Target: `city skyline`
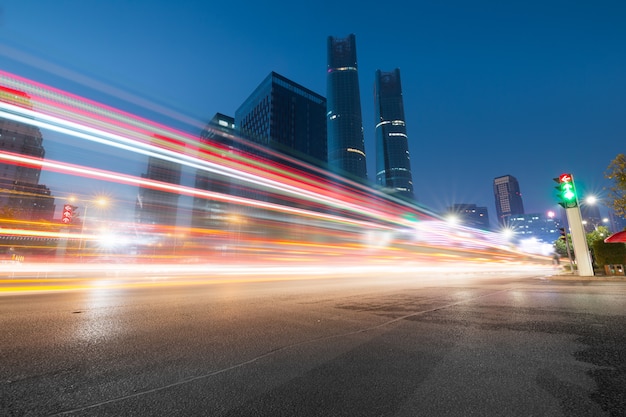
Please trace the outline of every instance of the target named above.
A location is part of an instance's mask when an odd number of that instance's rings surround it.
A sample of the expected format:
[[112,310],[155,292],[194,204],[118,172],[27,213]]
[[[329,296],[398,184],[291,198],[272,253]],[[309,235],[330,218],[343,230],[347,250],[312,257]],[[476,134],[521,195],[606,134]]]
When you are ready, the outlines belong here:
[[[312,10],[306,22],[291,18],[300,6],[277,2],[261,7],[252,3],[229,13],[229,6],[224,5],[218,16],[231,15],[237,19],[221,19],[207,7],[171,6],[158,2],[92,6],[89,10],[72,1],[57,5],[42,5],[39,14],[19,2],[9,1],[2,6],[2,57],[8,71],[113,105],[130,98],[175,110],[204,125],[214,113],[232,114],[263,76],[273,70],[319,94],[326,92],[325,51],[327,37],[356,34],[364,128],[369,180],[374,182],[374,105],[371,92],[376,68],[400,68],[403,74],[403,89],[415,187],[419,202],[438,211],[456,203],[474,203],[495,213],[491,183],[494,177],[510,174],[519,179],[527,212],[543,212],[556,206],[552,178],[566,171],[574,174],[580,194],[593,193],[602,197],[603,173],[612,159],[622,151],[626,86],[622,75],[626,68],[625,58],[619,52],[626,39],[626,31],[620,23],[626,15],[625,6],[618,2],[562,7],[559,2],[529,3],[519,7],[481,4],[475,7],[450,1],[439,5],[412,4],[394,25],[382,22],[375,32],[369,29],[378,9],[363,5],[349,22],[341,12],[355,10],[351,2],[336,6],[335,14]],[[166,34],[150,28],[155,22],[172,24]],[[270,10],[271,26],[266,23],[262,9]],[[116,31],[110,31],[110,22],[115,22]]]

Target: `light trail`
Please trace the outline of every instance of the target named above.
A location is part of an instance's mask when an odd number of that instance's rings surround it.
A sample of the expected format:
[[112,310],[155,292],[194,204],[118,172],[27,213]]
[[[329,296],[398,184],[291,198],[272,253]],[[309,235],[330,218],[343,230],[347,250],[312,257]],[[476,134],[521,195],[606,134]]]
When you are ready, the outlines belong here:
[[[0,71],[0,116],[17,123],[56,132],[70,139],[65,145],[89,143],[190,169],[207,176],[210,181],[221,181],[238,189],[239,193],[206,189],[154,179],[146,175],[139,176],[57,160],[43,159],[19,153],[0,151],[0,163],[58,173],[71,178],[79,177],[161,192],[165,195],[193,197],[208,204],[218,203],[242,209],[243,219],[220,214],[213,228],[170,224],[129,224],[115,221],[99,222],[108,230],[103,236],[94,226],[82,224],[81,230],[54,230],[54,225],[14,224],[8,219],[0,219],[0,245],[8,247],[19,238],[65,239],[70,241],[67,252],[73,262],[103,256],[105,235],[120,244],[132,237],[140,253],[135,257],[142,262],[163,260],[180,267],[181,262],[202,257],[233,253],[259,265],[266,259],[294,264],[300,261],[313,264],[321,271],[323,263],[344,257],[352,262],[360,262],[359,257],[369,261],[383,262],[387,268],[392,261],[418,259],[427,262],[443,263],[463,256],[466,262],[545,262],[544,258],[530,256],[506,245],[497,234],[447,225],[429,211],[324,172],[322,177],[312,173],[321,171],[309,165],[295,168],[293,159],[282,157],[272,151],[265,155],[254,155],[218,142],[194,136]],[[177,211],[192,214],[197,207],[180,205]],[[122,258],[133,258],[132,254],[113,254]],[[22,191],[0,190],[17,196]],[[244,143],[243,139],[230,135],[231,139]],[[108,245],[106,250],[112,250],[116,245]],[[91,252],[84,250],[91,245]]]
[[[168,153],[166,159],[179,164],[182,161],[167,159],[172,157],[177,158],[181,157],[181,144],[189,148],[184,150],[196,149],[202,152],[203,157],[215,157],[220,148],[206,143],[200,143],[197,138],[138,118],[134,118],[128,114],[87,101],[83,101],[75,96],[68,96],[59,91],[50,91],[42,85],[33,86],[25,80],[0,71],[0,79],[14,88],[21,88],[33,95],[30,99],[35,100],[38,108],[36,112],[27,108],[20,102],[13,110],[31,112],[23,123],[40,115],[51,117],[53,122],[61,120],[60,124],[69,123],[80,131],[84,127],[88,129],[88,133],[95,134],[100,137],[113,135],[116,141],[133,145],[137,144],[153,151]],[[250,157],[239,157],[236,161],[238,165],[234,171],[229,171],[229,177],[234,178],[242,172],[250,173],[253,179],[257,177],[267,177],[272,173],[281,185],[273,190],[280,193],[285,193],[285,186],[290,193],[302,194],[305,190],[313,192],[309,196],[314,198],[328,194],[329,186],[337,190],[334,205],[343,200],[343,205],[347,204],[344,193],[356,202],[352,209],[357,211],[366,205],[371,205],[376,196],[381,196],[376,190],[368,189],[366,193],[357,192],[358,188],[347,189],[336,184],[322,183],[309,175],[304,177],[302,173],[292,169],[287,173],[279,164]],[[382,205],[377,205],[383,216],[400,215],[407,211],[406,206],[398,210],[396,203],[392,204],[389,196],[383,196]],[[92,120],[95,118],[106,126],[106,132],[85,127],[85,120]],[[222,171],[228,169],[222,154],[217,168],[197,167],[218,174],[226,174]],[[124,128],[123,133],[135,135],[131,138],[107,133],[118,127]],[[84,115],[80,123],[76,123],[76,114]],[[69,117],[71,120],[59,119],[59,114]],[[154,146],[155,136],[159,142],[162,146]],[[63,107],[65,111],[59,112],[59,106]],[[171,142],[175,142],[176,146],[172,149]],[[136,136],[137,132],[141,134],[141,139]],[[422,216],[426,213],[413,213]],[[293,183],[293,178],[300,181]],[[152,130],[159,133],[151,134]],[[183,155],[186,159],[191,156]],[[267,186],[269,184],[257,184]],[[192,160],[197,163],[197,159]]]
[[[254,174],[241,170],[236,170],[226,166],[200,160],[191,156],[180,154],[167,149],[161,149],[155,146],[135,141],[131,139],[101,131],[74,123],[5,103],[0,101],[0,116],[18,122],[63,133],[83,139],[139,154],[164,160],[232,178],[282,194],[290,195],[299,198],[305,197],[309,200],[332,207],[353,212],[361,215],[365,214],[381,221],[387,222],[394,219],[389,219],[387,213],[357,205],[347,201],[325,195],[320,195],[306,189],[306,184],[300,187],[275,180],[267,177],[266,173],[258,171]],[[106,174],[100,172],[97,176],[103,179],[113,180],[122,178],[118,175]],[[175,192],[183,189],[179,187],[172,187],[162,183],[160,188]],[[79,168],[67,169],[77,174],[87,171]],[[2,156],[4,160],[20,159],[14,156]],[[283,207],[280,211],[295,212],[287,207]],[[401,217],[394,221],[400,224],[405,223]],[[46,166],[51,167],[55,165],[42,162],[42,167]],[[23,112],[26,116],[14,113]],[[24,163],[28,158],[21,158]]]
[[[365,280],[377,280],[390,274],[396,279],[403,277],[417,279],[421,284],[430,281],[439,285],[455,282],[461,282],[478,276],[484,278],[524,274],[531,276],[543,276],[550,275],[554,272],[550,267],[529,263],[519,263],[514,270],[508,264],[496,262],[488,263],[479,261],[467,262],[462,265],[452,262],[427,265],[420,263],[389,264],[369,261],[365,264],[357,265],[338,262],[331,265],[291,264],[217,264],[183,265],[162,264],[150,265],[141,264],[109,265],[70,264],[64,265],[26,265],[17,271],[13,269],[4,279],[0,278],[0,295],[29,292],[72,291],[96,291],[116,289],[149,288],[157,288],[261,282],[292,282],[313,279],[317,280],[338,279],[357,276]],[[6,265],[0,264],[0,274],[7,269]],[[75,276],[67,279],[67,275]]]
[[[0,70],[0,81],[15,90],[18,94],[23,91],[37,100],[37,106],[42,107],[41,111],[50,115],[64,114],[72,120],[76,120],[76,114],[85,115],[81,122],[90,124],[95,120],[102,120],[107,128],[122,127],[126,132],[135,130],[149,136],[154,132],[153,136],[165,139],[165,143],[173,141],[178,145],[183,144],[191,150],[195,149],[205,151],[209,154],[224,157],[224,148],[217,144],[200,141],[196,137],[101,104]],[[437,216],[423,208],[416,213],[413,207],[403,201],[366,186],[346,179],[336,174],[322,170],[318,167],[303,162],[233,135],[227,134],[229,139],[268,155],[270,159],[265,161],[252,157],[253,164],[259,164],[265,170],[276,172],[281,172],[281,165],[275,161],[279,160],[286,161],[294,166],[301,166],[306,170],[315,172],[323,176],[329,176],[334,183],[319,182],[313,177],[302,172],[298,172],[291,167],[290,175],[310,183],[317,183],[320,191],[330,186],[343,192],[360,196],[360,202],[371,202],[373,198],[380,199],[386,207],[395,206],[429,218],[436,218]],[[244,158],[230,152],[229,156],[235,156],[236,162],[245,164],[250,159],[250,155]],[[63,113],[58,113],[60,108],[64,109]],[[216,131],[221,136],[223,132]]]
[[265,208],[273,211],[298,215],[341,223],[373,228],[391,229],[379,224],[351,219],[318,212],[301,209],[240,197],[166,183],[148,179],[75,165],[13,154],[0,152],[0,161],[30,166],[45,168],[52,171],[90,178],[115,182],[121,184],[134,185],[181,194],[201,197],[244,205],[250,207]]

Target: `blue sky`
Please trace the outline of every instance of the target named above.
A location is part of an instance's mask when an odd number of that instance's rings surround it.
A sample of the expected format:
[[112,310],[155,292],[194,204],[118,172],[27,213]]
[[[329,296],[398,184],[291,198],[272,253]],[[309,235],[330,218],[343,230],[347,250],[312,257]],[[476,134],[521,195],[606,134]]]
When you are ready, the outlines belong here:
[[564,172],[573,172],[579,188],[599,195],[607,184],[603,174],[610,161],[626,147],[626,1],[398,1],[394,2],[340,1],[299,2],[112,0],[106,2],[5,0],[0,5],[0,65],[7,70],[114,105],[121,103],[71,80],[78,74],[132,94],[204,122],[217,112],[233,115],[236,109],[272,70],[320,94],[326,95],[326,37],[356,35],[369,178],[374,179],[373,81],[375,71],[400,68],[415,188],[418,201],[438,211],[457,202],[487,206],[493,223],[495,212],[492,183],[494,177],[509,174],[519,178],[526,212],[542,212],[556,208],[552,178]]

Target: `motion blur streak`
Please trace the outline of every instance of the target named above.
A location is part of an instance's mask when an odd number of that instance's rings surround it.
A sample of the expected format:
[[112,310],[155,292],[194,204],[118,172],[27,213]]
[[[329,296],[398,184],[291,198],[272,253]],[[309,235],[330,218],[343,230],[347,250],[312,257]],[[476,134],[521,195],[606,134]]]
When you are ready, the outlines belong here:
[[[121,137],[76,124],[26,110],[22,110],[18,107],[0,103],[0,108],[4,108],[8,111],[0,112],[0,116],[14,121],[52,130],[99,143],[152,157],[156,157],[161,159],[233,178],[242,179],[253,185],[267,188],[279,193],[293,195],[301,198],[306,196],[308,200],[363,214],[365,211],[362,206],[358,206],[347,201],[342,201],[336,198],[323,198],[303,188],[305,184],[299,188],[259,176],[266,174],[258,171],[256,175],[205,161],[203,165],[198,159],[153,146],[143,144]],[[82,167],[70,168],[66,167],[65,170],[72,170],[77,174],[91,172],[94,178],[98,176],[111,180],[120,180],[122,176],[102,173],[97,176],[96,171]],[[164,184],[158,186],[173,192],[182,191],[182,188]],[[384,214],[370,208],[365,210],[382,220]],[[30,159],[13,156],[15,161],[28,163]],[[53,167],[59,167],[59,164],[41,162],[42,166]],[[12,113],[18,111],[24,111],[28,117],[22,117]],[[147,186],[148,181],[135,180],[134,182]],[[104,139],[100,136],[106,136],[120,142]],[[32,120],[37,117],[41,117],[44,121]],[[3,157],[7,160],[12,158],[7,154]],[[282,208],[282,211],[293,211],[289,208]],[[80,132],[81,128],[89,133]]]
[[[280,212],[296,214],[307,217],[312,217],[363,226],[376,227],[383,227],[371,223],[315,212],[248,199],[235,197],[207,191],[194,189],[146,179],[78,166],[51,161],[43,161],[38,159],[6,153],[0,153],[0,159],[8,163],[18,163],[25,166],[38,166],[53,171],[92,178],[116,182],[122,184],[130,184],[182,194],[198,196],[224,201],[246,205],[250,207],[260,207]],[[3,233],[10,233],[6,229]],[[27,234],[27,230],[22,233],[20,234]],[[37,236],[43,236],[40,232]]]
[[[8,294],[18,292],[62,291],[81,290],[102,291],[125,288],[158,288],[178,286],[193,286],[210,284],[291,281],[315,279],[333,279],[358,276],[364,279],[377,279],[386,274],[392,274],[396,278],[419,279],[421,283],[435,282],[439,285],[447,283],[456,283],[474,279],[477,275],[486,280],[491,276],[500,279],[508,273],[515,275],[542,276],[550,273],[549,267],[532,264],[519,264],[514,268],[505,264],[490,264],[467,262],[462,265],[409,263],[398,265],[391,264],[345,265],[322,266],[316,265],[240,265],[236,264],[182,265],[160,264],[146,268],[146,265],[118,265],[113,267],[102,265],[50,265],[46,267],[26,267],[17,272],[14,269],[10,279],[0,279],[0,294]],[[107,279],[101,279],[103,267],[106,271]],[[62,277],[69,274],[76,277],[70,279]],[[0,267],[0,273],[5,269]]]
[[[12,123],[13,129],[43,138],[43,143],[61,146],[64,150],[54,159],[6,146],[0,152],[0,163],[16,172],[24,170],[58,182],[46,185],[51,192],[41,194],[42,186],[0,188],[0,202],[6,205],[0,215],[0,274],[7,274],[17,281],[11,288],[39,288],[42,284],[36,279],[72,275],[78,282],[47,281],[52,289],[70,289],[86,286],[82,280],[104,270],[115,275],[111,285],[157,285],[139,278],[142,274],[159,278],[159,285],[249,276],[255,279],[287,279],[311,276],[334,277],[346,274],[426,274],[435,268],[440,272],[515,268],[542,268],[551,261],[545,257],[525,253],[510,245],[504,235],[447,224],[427,209],[306,164],[302,164],[236,136],[234,131],[225,132],[207,125],[208,137],[188,133],[0,71],[0,117]],[[113,188],[110,212],[96,205],[92,190],[105,185]],[[28,214],[14,203],[28,201],[55,201],[51,210]],[[73,183],[90,184],[77,190]]]

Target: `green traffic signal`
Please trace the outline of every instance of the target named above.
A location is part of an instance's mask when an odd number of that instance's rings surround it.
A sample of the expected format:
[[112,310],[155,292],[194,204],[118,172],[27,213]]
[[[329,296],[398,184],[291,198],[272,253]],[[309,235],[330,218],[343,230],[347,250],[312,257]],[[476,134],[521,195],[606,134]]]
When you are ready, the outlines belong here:
[[565,201],[572,201],[574,200],[576,196],[573,190],[573,185],[570,183],[563,183],[561,189],[562,191],[562,195]]
[[578,202],[574,184],[572,174],[563,174],[554,180],[560,184],[556,188],[560,191],[558,196],[560,200],[559,204],[565,208],[572,208],[578,206]]

